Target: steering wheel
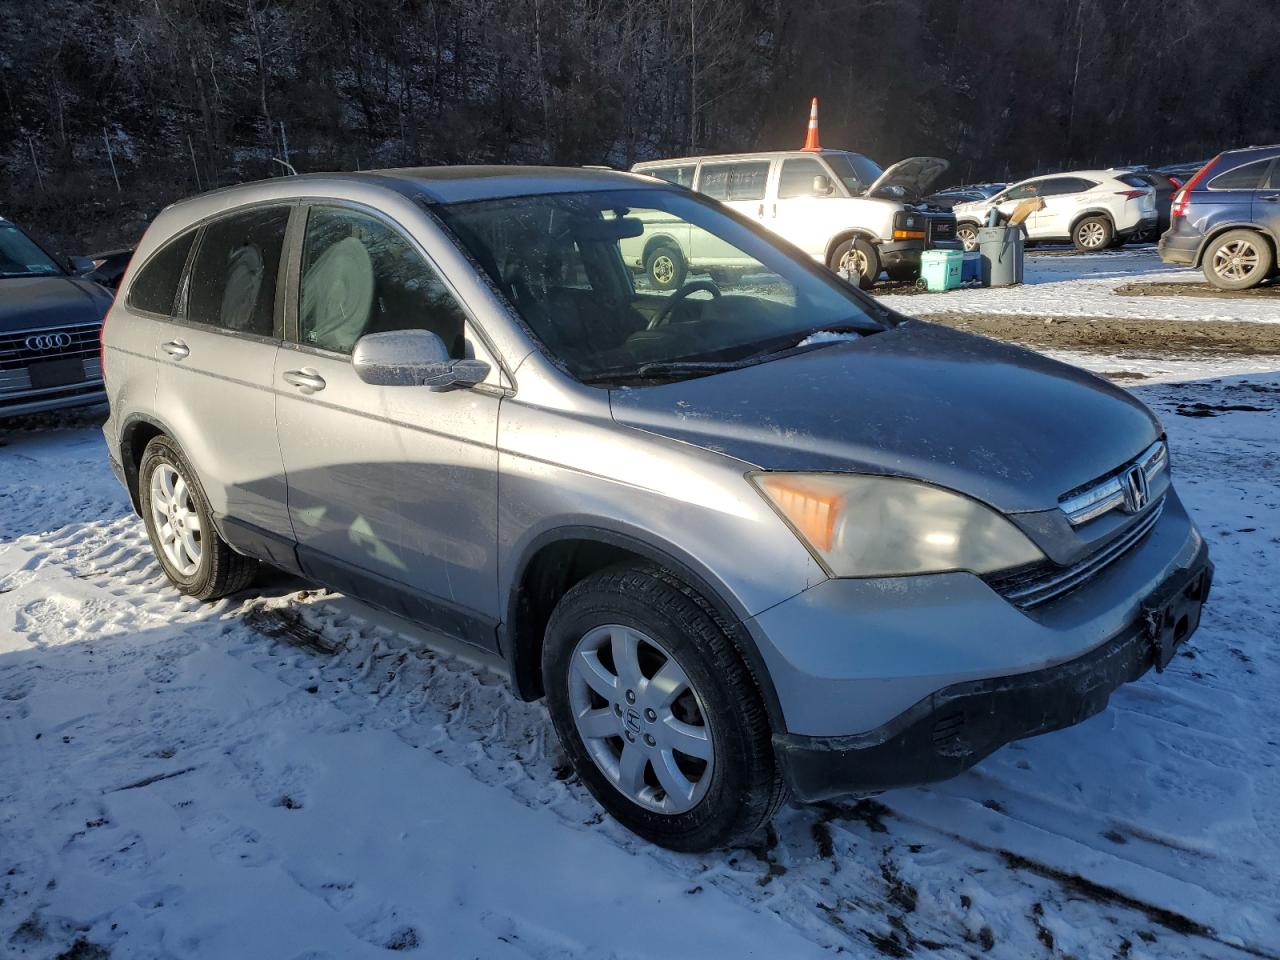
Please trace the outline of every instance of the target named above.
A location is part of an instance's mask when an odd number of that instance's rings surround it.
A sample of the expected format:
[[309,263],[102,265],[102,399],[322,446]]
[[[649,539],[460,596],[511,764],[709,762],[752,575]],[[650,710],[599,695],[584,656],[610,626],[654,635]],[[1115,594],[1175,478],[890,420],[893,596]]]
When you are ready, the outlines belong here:
[[722,290],[711,280],[704,279],[691,281],[684,284],[674,293],[667,300],[649,322],[646,329],[652,331],[666,324],[669,320],[671,313],[679,303],[695,292],[703,291],[711,293],[714,299],[722,296]]

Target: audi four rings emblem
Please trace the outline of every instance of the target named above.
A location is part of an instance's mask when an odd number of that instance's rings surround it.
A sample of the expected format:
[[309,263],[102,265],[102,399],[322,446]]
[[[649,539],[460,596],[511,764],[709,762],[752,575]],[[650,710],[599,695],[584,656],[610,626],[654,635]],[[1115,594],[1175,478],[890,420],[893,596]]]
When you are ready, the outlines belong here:
[[25,339],[25,346],[29,349],[35,351],[42,351],[69,347],[73,341],[69,333],[59,332],[61,333],[41,334],[30,336]]

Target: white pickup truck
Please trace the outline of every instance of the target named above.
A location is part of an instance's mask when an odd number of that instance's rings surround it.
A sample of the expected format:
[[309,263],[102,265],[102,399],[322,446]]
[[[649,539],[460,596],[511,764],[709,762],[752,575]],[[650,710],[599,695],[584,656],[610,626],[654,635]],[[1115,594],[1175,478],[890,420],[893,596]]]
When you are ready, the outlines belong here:
[[[928,188],[949,165],[944,159],[921,157],[905,159],[884,170],[862,154],[838,150],[816,150],[724,155],[636,163],[632,170],[693,189],[747,215],[836,271],[852,270],[866,289],[884,272],[895,281],[918,277],[921,251],[935,247],[961,249],[955,235],[956,218],[947,211],[931,208],[921,202]],[[689,269],[710,270],[734,267],[734,252],[705,238],[663,232],[656,223],[632,243],[623,243],[623,254],[633,266],[643,268],[652,283],[663,290],[681,285]]]

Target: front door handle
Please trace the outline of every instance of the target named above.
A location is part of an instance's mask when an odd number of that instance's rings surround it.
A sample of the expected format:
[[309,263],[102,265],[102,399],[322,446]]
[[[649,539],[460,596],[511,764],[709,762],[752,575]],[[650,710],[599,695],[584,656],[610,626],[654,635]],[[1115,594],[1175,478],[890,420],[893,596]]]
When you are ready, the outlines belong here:
[[185,359],[190,354],[190,350],[186,343],[181,340],[172,340],[161,344],[161,349],[174,359],[179,360]]
[[286,371],[283,375],[283,379],[290,384],[297,387],[304,393],[309,394],[323,389],[327,386],[324,378],[311,368]]
[[1275,202],[1280,201],[1280,194],[1275,194],[1258,198],[1264,201]]

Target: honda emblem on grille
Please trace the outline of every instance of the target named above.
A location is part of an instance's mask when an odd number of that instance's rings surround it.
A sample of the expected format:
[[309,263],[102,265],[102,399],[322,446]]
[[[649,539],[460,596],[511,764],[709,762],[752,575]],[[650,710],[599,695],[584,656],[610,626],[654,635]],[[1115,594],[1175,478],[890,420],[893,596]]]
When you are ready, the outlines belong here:
[[1150,492],[1148,479],[1145,471],[1141,465],[1136,465],[1127,469],[1121,478],[1121,483],[1124,500],[1124,507],[1127,513],[1136,513],[1142,510],[1150,500]]
[[42,351],[65,348],[71,346],[72,338],[70,334],[63,332],[58,333],[40,334],[27,337],[24,342],[27,349],[35,351]]

